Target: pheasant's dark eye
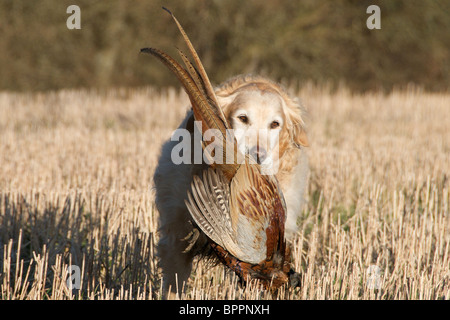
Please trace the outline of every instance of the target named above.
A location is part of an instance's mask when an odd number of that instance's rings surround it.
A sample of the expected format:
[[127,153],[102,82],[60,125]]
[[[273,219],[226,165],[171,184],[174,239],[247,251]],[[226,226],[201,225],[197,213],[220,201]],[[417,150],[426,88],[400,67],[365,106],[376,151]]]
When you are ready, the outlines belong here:
[[248,117],[245,115],[242,115],[238,116],[239,120],[245,124],[249,123],[248,122]]
[[274,121],[270,124],[270,128],[273,129],[278,128],[280,125],[278,121]]

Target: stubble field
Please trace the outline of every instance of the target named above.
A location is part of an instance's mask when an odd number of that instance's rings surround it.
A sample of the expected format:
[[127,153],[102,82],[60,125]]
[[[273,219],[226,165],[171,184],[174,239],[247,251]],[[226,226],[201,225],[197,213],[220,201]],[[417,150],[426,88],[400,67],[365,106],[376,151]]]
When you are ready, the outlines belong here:
[[[157,265],[155,245],[158,239],[157,218],[152,187],[152,177],[162,143],[178,125],[187,110],[188,100],[186,94],[174,89],[163,91],[144,89],[68,90],[46,93],[0,93],[0,299],[162,299],[161,275]],[[413,88],[385,93],[352,94],[344,88],[334,91],[306,84],[299,89],[291,88],[302,100],[308,111],[308,125],[310,174],[306,197],[307,201],[293,248],[294,268],[301,273],[302,285],[296,289],[283,289],[274,294],[263,291],[253,284],[244,288],[239,285],[236,277],[221,266],[210,266],[202,261],[196,263],[182,299],[450,299],[450,128],[450,93],[429,93]],[[80,290],[68,290],[66,283],[70,264],[80,267]]]

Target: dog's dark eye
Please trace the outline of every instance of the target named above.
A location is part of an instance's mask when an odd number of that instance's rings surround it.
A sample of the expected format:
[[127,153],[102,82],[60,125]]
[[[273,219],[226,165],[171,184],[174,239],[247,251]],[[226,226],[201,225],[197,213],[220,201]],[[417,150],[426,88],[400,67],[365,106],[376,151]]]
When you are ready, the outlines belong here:
[[249,123],[248,122],[248,117],[245,115],[242,115],[238,116],[239,120],[245,124]]
[[278,121],[274,121],[270,124],[270,128],[273,129],[278,128],[280,125]]

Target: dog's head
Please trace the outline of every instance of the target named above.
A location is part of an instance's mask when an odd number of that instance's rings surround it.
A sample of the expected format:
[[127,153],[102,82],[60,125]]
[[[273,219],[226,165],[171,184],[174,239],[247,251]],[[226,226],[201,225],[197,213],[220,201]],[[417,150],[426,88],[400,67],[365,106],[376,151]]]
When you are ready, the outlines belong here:
[[280,85],[261,77],[241,77],[230,80],[218,88],[216,92],[218,100],[228,121],[233,129],[240,151],[248,154],[261,164],[271,165],[283,156],[287,149],[303,146],[308,146],[308,142],[304,127],[300,105],[292,99],[288,95]]

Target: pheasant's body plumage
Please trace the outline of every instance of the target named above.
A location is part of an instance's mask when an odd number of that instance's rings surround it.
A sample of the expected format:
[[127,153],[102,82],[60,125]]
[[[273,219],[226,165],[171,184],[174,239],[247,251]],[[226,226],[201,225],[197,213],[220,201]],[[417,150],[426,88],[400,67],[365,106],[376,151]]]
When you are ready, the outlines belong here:
[[[223,160],[211,164],[209,169],[203,172],[202,178],[195,176],[186,204],[193,219],[199,228],[209,237],[211,246],[220,261],[236,273],[244,282],[249,278],[261,279],[266,286],[278,287],[288,282],[290,266],[290,250],[285,241],[284,234],[286,215],[286,208],[281,189],[275,176],[261,174],[261,168],[247,155],[239,154],[235,139],[227,135],[228,124],[220,108],[209,80],[195,50],[177,19],[169,11],[182,34],[195,62],[195,67],[181,51],[179,52],[188,70],[180,66],[177,61],[158,49],[146,48],[141,50],[157,57],[176,75],[185,89],[191,102],[195,120],[201,122],[203,135],[208,129],[215,129],[219,136],[219,143],[214,150],[215,154],[208,154],[205,142],[204,151],[208,157]],[[243,162],[230,161],[224,150],[233,150],[233,160],[244,158]]]

